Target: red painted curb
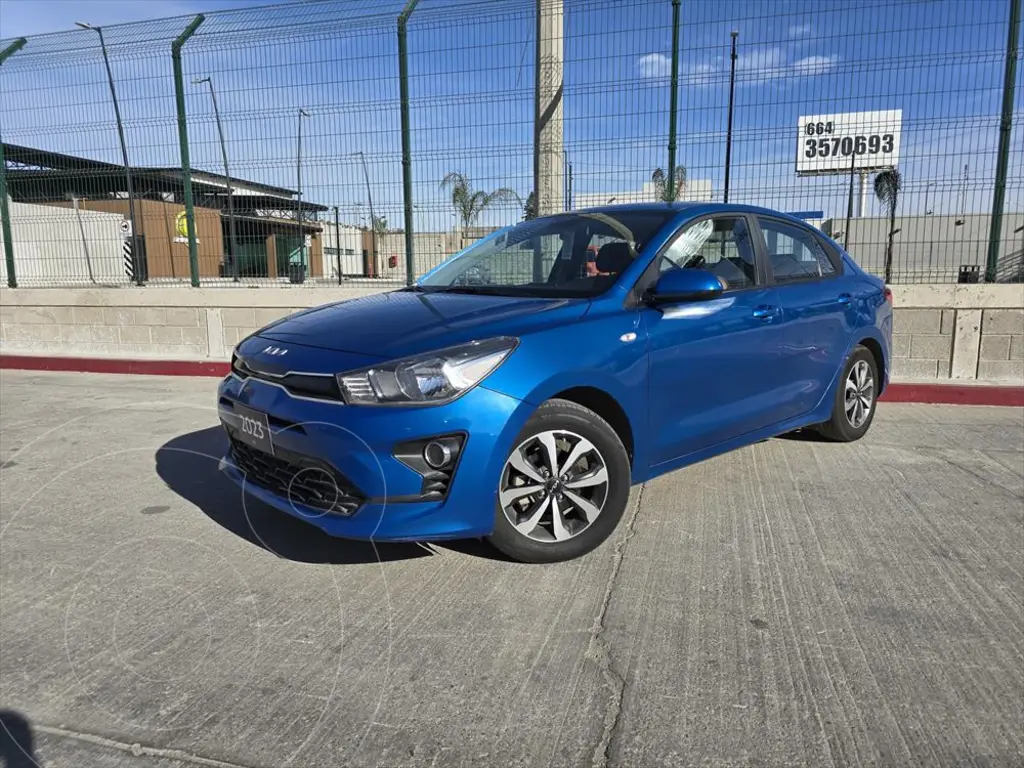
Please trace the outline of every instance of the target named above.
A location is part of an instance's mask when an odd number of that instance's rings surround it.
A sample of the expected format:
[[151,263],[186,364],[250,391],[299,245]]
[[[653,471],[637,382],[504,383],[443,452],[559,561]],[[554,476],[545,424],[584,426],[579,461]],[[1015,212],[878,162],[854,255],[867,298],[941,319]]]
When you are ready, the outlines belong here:
[[885,402],[1005,406],[1024,407],[1024,387],[983,385],[972,385],[917,383],[901,383],[893,382],[888,386],[880,399]]
[[[0,355],[0,369],[10,369],[121,374],[224,377],[230,372],[230,364],[226,362],[200,361],[184,361],[104,358],[44,357],[25,355]],[[1024,387],[927,383],[904,383],[894,382],[887,387],[881,399],[887,402],[1007,406],[1024,407]]]
[[25,355],[0,355],[0,369],[11,369],[146,375],[193,376],[208,376],[223,377],[230,372],[230,364],[225,362],[150,360],[138,359],[134,360],[110,358],[46,357]]

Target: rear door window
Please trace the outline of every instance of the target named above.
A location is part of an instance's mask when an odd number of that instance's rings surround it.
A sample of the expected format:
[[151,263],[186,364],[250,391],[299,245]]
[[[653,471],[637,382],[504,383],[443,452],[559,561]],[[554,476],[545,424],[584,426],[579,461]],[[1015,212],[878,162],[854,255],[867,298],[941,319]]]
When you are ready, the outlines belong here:
[[758,218],[769,266],[776,282],[781,284],[821,279],[833,276],[837,273],[837,267],[821,242],[814,234],[794,224],[772,219]]

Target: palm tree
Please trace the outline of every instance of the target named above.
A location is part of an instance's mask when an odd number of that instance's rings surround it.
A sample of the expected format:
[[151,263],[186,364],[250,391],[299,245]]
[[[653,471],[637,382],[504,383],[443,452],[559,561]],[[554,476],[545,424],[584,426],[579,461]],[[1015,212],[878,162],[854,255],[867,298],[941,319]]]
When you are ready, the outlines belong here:
[[656,186],[658,199],[662,201],[671,202],[679,200],[686,186],[687,178],[687,170],[683,165],[676,166],[674,182],[675,190],[670,190],[668,180],[667,174],[663,169],[659,167],[654,170],[651,177]]
[[450,190],[452,204],[463,228],[471,227],[483,211],[493,203],[513,201],[522,204],[519,196],[511,189],[502,187],[489,193],[479,190],[474,190],[470,180],[463,172],[454,171],[448,173],[441,182],[441,188]]
[[874,191],[879,200],[886,206],[889,220],[889,227],[884,269],[884,278],[886,283],[891,282],[893,241],[895,233],[895,220],[899,194],[902,187],[902,178],[900,173],[896,168],[878,173],[874,181]]
[[386,217],[378,216],[373,216],[373,230],[379,234],[383,234],[388,232],[388,222]]

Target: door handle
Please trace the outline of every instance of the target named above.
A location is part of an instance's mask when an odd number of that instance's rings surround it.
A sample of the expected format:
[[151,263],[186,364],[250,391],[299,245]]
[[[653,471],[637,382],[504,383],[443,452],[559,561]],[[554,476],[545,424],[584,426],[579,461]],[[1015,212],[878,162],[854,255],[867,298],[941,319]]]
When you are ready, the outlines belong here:
[[754,318],[765,320],[769,320],[773,319],[781,314],[781,311],[778,307],[769,305],[762,305],[755,308],[752,313]]
[[847,293],[843,293],[838,296],[837,301],[840,304],[845,305],[849,305],[852,301],[852,296]]

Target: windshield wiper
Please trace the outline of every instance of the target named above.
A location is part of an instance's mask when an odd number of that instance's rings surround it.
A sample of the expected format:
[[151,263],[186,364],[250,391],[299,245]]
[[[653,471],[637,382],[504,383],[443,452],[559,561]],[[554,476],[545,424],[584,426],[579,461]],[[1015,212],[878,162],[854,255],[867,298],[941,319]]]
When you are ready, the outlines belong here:
[[432,287],[431,292],[438,293],[452,293],[467,294],[490,295],[513,295],[516,290],[514,286],[467,285],[466,285],[454,285],[450,286],[444,286]]

